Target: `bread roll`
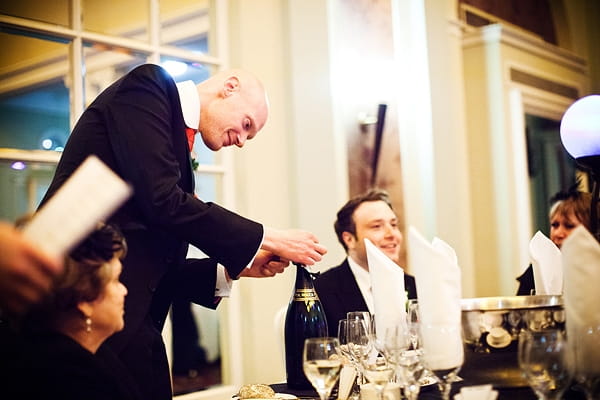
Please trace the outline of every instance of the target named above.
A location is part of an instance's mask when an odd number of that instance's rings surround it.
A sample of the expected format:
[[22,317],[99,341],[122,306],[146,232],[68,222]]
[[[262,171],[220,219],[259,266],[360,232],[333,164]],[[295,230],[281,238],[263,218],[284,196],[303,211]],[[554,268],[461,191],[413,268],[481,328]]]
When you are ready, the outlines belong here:
[[275,393],[271,387],[267,385],[263,384],[249,384],[241,387],[239,391],[239,399],[275,399]]

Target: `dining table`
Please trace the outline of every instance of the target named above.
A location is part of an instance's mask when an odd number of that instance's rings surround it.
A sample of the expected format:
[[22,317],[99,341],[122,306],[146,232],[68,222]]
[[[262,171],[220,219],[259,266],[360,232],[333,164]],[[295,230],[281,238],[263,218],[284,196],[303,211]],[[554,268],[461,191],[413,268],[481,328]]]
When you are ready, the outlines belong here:
[[[498,393],[497,400],[536,400],[538,398],[532,389],[528,386],[509,387],[503,386],[495,386],[492,384],[494,388]],[[276,393],[283,393],[295,395],[299,400],[319,400],[319,396],[314,389],[308,389],[302,390],[289,388],[285,382],[270,385]],[[429,385],[420,389],[418,400],[440,400],[442,397],[437,385]],[[467,379],[453,383],[451,391],[451,400],[464,387],[473,385]],[[582,393],[574,389],[569,389],[563,394],[562,399],[571,400],[584,400],[585,398]],[[336,389],[334,389],[329,400],[337,400],[338,398]]]

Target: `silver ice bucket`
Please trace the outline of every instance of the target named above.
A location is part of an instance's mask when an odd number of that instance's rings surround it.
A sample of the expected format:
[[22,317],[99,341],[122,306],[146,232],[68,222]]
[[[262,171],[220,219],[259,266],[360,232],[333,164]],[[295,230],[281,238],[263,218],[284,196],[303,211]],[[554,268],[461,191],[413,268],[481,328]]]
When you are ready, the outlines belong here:
[[491,383],[497,387],[514,387],[527,386],[527,382],[522,375],[518,365],[518,335],[524,328],[535,331],[550,328],[564,329],[565,315],[561,296],[543,295],[536,296],[516,296],[461,299],[463,336],[465,351],[465,360],[459,375],[472,384],[482,384]]

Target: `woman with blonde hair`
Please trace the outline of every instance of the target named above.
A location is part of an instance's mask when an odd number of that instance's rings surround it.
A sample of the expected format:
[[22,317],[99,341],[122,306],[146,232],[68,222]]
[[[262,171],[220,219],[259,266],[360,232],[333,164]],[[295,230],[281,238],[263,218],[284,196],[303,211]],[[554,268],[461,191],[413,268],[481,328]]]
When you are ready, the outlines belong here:
[[[583,225],[590,231],[590,221],[591,201],[592,197],[590,193],[578,191],[576,185],[566,192],[559,192],[550,199],[551,205],[549,213],[550,229],[550,240],[560,249],[564,241],[578,225]],[[517,295],[528,295],[535,294],[535,286],[532,266],[530,265],[521,276],[518,277],[519,285]]]

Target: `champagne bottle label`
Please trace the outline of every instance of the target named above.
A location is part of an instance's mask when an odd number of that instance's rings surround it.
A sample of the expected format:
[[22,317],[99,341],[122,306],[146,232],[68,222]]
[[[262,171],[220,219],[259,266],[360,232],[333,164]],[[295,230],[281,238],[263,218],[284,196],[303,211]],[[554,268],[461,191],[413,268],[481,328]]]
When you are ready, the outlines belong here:
[[293,301],[304,301],[319,300],[319,299],[315,290],[313,289],[297,289],[294,293]]

